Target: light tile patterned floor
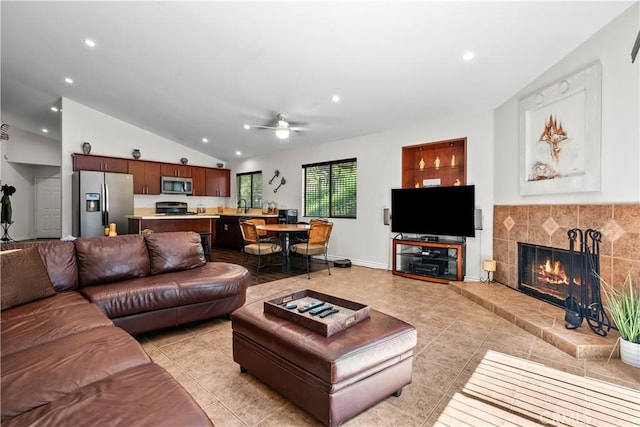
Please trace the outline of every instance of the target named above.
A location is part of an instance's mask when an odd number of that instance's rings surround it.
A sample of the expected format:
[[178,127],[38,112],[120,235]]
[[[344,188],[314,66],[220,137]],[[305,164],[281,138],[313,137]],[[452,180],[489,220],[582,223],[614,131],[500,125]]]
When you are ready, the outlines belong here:
[[[359,426],[405,426],[458,425],[447,421],[453,407],[458,410],[465,405],[490,417],[484,424],[518,425],[520,419],[522,425],[553,423],[553,419],[566,420],[575,415],[561,406],[545,403],[545,415],[520,414],[516,408],[480,400],[469,391],[469,380],[477,377],[489,350],[544,365],[549,368],[582,377],[600,380],[628,388],[625,392],[635,396],[640,387],[640,370],[628,366],[615,359],[610,361],[576,359],[470,300],[446,285],[417,281],[396,276],[387,271],[354,266],[347,269],[333,269],[330,277],[323,271],[314,272],[310,281],[304,275],[249,287],[246,301],[251,302],[291,289],[313,289],[363,303],[413,324],[418,329],[418,344],[414,355],[413,382],[404,388],[401,398],[390,397],[344,424],[348,427]],[[232,357],[231,322],[223,319],[214,319],[183,328],[155,333],[140,337],[142,345],[153,359],[168,370],[194,397],[218,427],[232,426],[315,426],[321,424],[249,374],[241,374]],[[500,415],[513,414],[508,424]]]

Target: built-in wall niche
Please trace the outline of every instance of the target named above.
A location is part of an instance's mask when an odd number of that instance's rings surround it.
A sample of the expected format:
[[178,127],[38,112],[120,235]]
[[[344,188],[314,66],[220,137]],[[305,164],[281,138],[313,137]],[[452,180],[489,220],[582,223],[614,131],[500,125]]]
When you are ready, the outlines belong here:
[[402,147],[402,188],[421,187],[437,185],[445,186],[466,185],[466,138],[446,140]]

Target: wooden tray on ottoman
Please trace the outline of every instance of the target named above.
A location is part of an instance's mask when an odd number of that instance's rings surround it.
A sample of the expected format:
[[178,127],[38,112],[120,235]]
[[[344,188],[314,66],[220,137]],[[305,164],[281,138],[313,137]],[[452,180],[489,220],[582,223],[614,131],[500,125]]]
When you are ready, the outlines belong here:
[[[311,290],[301,290],[297,291],[291,291],[281,296],[268,300],[264,302],[264,312],[274,315],[297,324],[305,328],[323,335],[327,337],[331,336],[357,323],[370,317],[370,310],[369,306],[318,292]],[[309,312],[299,313],[298,308],[317,300],[331,305],[340,311],[324,318],[310,315]],[[292,309],[288,309],[283,306],[287,303],[293,303],[297,304],[297,308]]]

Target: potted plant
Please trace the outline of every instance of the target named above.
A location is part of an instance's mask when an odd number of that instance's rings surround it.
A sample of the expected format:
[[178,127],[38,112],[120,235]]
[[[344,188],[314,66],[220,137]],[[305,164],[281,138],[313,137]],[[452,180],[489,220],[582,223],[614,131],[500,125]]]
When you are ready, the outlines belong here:
[[640,287],[638,283],[633,283],[632,271],[629,271],[622,286],[618,289],[601,279],[601,288],[605,298],[603,302],[604,307],[608,311],[620,334],[620,356],[622,361],[633,366],[640,368]]

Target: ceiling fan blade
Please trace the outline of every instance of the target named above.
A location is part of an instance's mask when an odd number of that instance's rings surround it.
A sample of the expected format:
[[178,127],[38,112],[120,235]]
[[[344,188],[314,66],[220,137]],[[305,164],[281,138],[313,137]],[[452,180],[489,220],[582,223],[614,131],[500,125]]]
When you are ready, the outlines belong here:
[[250,125],[251,128],[261,129],[265,129],[274,130],[277,128],[272,126],[256,125]]
[[295,126],[290,126],[289,129],[290,131],[295,132],[303,132],[308,130],[310,128],[305,127]]

